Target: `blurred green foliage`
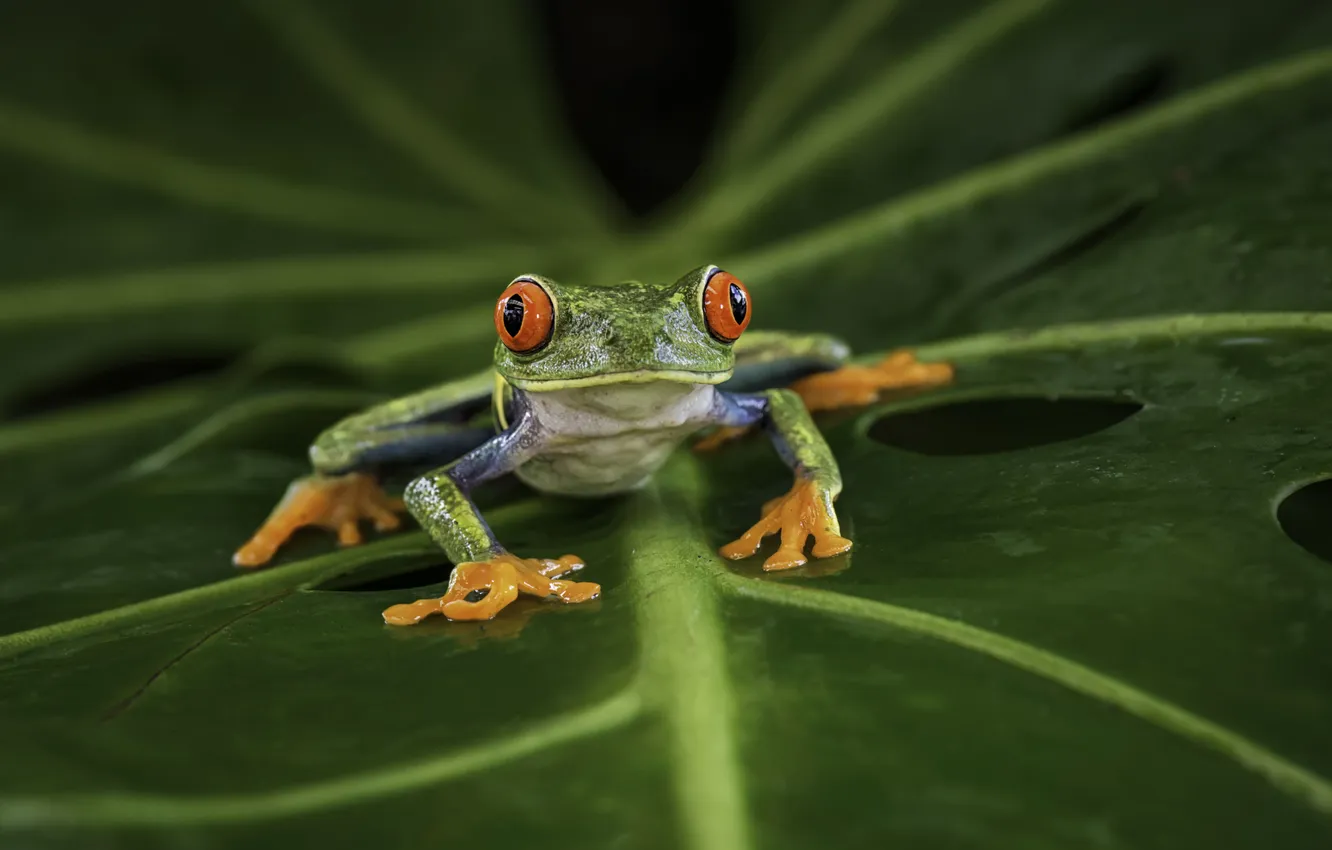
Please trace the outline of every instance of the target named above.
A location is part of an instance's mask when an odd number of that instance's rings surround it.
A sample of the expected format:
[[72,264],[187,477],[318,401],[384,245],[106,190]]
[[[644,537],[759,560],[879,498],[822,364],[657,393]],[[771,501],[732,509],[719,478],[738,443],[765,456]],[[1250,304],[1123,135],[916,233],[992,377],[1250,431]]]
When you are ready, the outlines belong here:
[[[1089,4],[1055,0],[746,2],[739,67],[713,151],[686,193],[650,222],[628,221],[562,126],[530,7],[520,2],[83,3],[10,4],[0,15],[0,463],[0,845],[20,847],[396,846],[455,847],[1325,847],[1332,836],[1332,603],[1330,568],[1285,537],[1272,512],[1285,493],[1331,470],[1332,262],[1332,6],[1293,0]],[[704,458],[681,454],[647,493],[589,505],[497,489],[491,515],[502,538],[523,555],[581,554],[606,595],[591,607],[518,606],[495,622],[386,629],[377,614],[386,604],[425,595],[448,574],[439,552],[413,532],[342,552],[320,535],[301,536],[275,569],[237,578],[228,558],[303,465],[303,444],[329,420],[387,394],[460,375],[489,360],[491,299],[519,272],[594,282],[671,277],[705,262],[718,262],[750,285],[760,326],[840,332],[861,352],[914,344],[960,365],[954,388],[823,421],[848,478],[840,510],[857,548],[824,570],[772,579],[712,554],[783,487],[783,470],[759,440]],[[1113,398],[1143,409],[1100,431],[1057,404],[1038,411],[1071,438],[1004,453],[927,455],[877,441],[882,417],[936,403],[1011,396]],[[194,361],[197,376],[104,398],[96,390],[149,357]]]

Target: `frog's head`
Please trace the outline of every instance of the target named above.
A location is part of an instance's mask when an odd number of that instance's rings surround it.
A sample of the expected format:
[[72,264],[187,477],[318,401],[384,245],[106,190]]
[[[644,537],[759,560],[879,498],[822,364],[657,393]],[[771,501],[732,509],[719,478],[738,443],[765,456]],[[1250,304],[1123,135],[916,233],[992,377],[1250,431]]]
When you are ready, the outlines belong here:
[[496,304],[495,323],[500,340],[496,347],[495,368],[511,385],[533,392],[571,387],[664,380],[685,383],[717,384],[730,378],[734,364],[733,344],[748,324],[752,313],[748,292],[738,280],[714,266],[703,266],[667,286],[628,282],[610,288],[561,284],[537,275],[521,275],[506,288]]

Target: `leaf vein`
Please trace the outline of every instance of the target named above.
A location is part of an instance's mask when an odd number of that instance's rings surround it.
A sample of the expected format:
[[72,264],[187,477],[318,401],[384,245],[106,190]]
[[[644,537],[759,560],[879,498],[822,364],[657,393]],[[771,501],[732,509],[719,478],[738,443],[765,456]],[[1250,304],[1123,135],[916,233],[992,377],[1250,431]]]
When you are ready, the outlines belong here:
[[377,75],[319,15],[301,0],[251,0],[249,7],[324,86],[340,98],[352,113],[382,137],[415,159],[431,176],[455,190],[478,207],[539,232],[574,221],[587,225],[589,217],[570,205],[552,202],[547,194],[532,191],[523,181],[513,178],[425,114],[405,94]]
[[858,0],[849,4],[810,42],[797,58],[784,62],[743,111],[726,146],[724,157],[728,163],[740,163],[778,132],[802,102],[834,73],[845,59],[887,19],[891,18],[898,8],[898,0]]
[[109,721],[121,715],[140,699],[161,677],[210,640],[250,614],[257,613],[289,595],[289,590],[257,605],[248,607],[205,633],[155,671],[133,692],[110,708],[102,717],[102,721]]
[[256,173],[204,163],[89,130],[30,110],[13,103],[0,103],[0,147],[30,158],[197,205],[245,215],[264,220],[339,232],[417,240],[435,240],[466,222],[465,214],[434,205],[364,195],[337,189],[303,185]]
[[644,694],[664,715],[672,744],[675,797],[688,845],[698,850],[746,850],[752,843],[735,731],[735,709],[724,634],[712,572],[717,556],[701,538],[696,506],[700,484],[693,460],[679,457],[658,474],[659,482],[639,498],[637,521],[633,524],[630,566],[635,599],[642,664],[640,675]]
[[1266,94],[1332,76],[1332,49],[1321,49],[1234,75],[1109,126],[977,169],[954,178],[763,247],[728,262],[747,278],[759,279],[814,265],[829,256],[877,242],[926,223],[1070,170],[1121,156],[1134,144],[1149,141],[1188,122],[1239,105]]
[[76,795],[0,798],[0,823],[13,828],[53,825],[191,825],[209,823],[241,823],[295,816],[338,806],[369,801],[457,779],[512,762],[543,751],[623,727],[639,717],[642,705],[637,691],[631,689],[591,706],[479,745],[413,763],[396,765],[325,781],[253,793],[184,796],[141,793],[96,793]]
[[723,183],[699,208],[682,216],[681,228],[691,232],[703,232],[729,226],[770,200],[774,194],[837,156],[847,145],[927,91],[931,84],[953,72],[976,53],[1000,39],[1050,5],[1056,0],[999,0],[942,34],[901,64],[893,64],[851,96],[811,122],[768,159],[751,170]]
[[361,564],[385,557],[410,556],[433,550],[434,545],[423,533],[410,533],[369,544],[217,581],[212,583],[79,617],[0,636],[0,659],[14,657],[46,646],[165,615],[176,615],[195,606],[214,607],[230,602],[256,600],[273,591],[284,592],[307,583],[324,580]]
[[1263,777],[1274,787],[1324,815],[1332,817],[1332,782],[1227,728],[1126,683],[1044,649],[955,620],[896,605],[809,588],[796,588],[746,579],[728,573],[721,578],[724,587],[733,594],[782,605],[878,622],[974,651],[1060,685],[1072,691],[1116,707],[1159,728],[1200,745]]
[[540,262],[532,252],[515,246],[498,245],[463,253],[444,251],[400,252],[254,260],[53,279],[7,285],[0,293],[0,324],[17,325],[103,317],[146,309],[160,310],[168,306],[209,304],[235,300],[269,300],[351,293],[427,291],[439,295],[452,284],[473,283],[498,276],[509,276],[516,265]]

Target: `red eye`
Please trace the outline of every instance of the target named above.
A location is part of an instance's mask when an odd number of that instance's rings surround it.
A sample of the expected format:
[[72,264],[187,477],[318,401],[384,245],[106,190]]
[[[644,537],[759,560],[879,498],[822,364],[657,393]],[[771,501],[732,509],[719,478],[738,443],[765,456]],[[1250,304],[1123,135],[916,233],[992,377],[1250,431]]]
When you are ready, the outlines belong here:
[[541,286],[530,280],[521,279],[513,282],[501,295],[496,305],[494,318],[496,329],[503,344],[516,353],[530,353],[540,348],[549,340],[553,327],[553,306],[550,298]]
[[750,297],[745,287],[737,278],[719,269],[709,279],[705,287],[703,297],[703,312],[709,332],[720,341],[730,343],[738,339],[747,327],[752,315]]

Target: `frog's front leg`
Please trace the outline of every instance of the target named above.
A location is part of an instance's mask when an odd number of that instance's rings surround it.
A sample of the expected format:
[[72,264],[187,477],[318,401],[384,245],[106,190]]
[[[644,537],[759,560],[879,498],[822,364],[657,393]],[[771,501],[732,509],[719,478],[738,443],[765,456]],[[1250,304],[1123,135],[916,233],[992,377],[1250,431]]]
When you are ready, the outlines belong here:
[[541,436],[529,416],[523,416],[508,429],[460,459],[456,464],[424,475],[408,485],[405,495],[407,508],[456,565],[444,596],[392,606],[382,613],[386,624],[410,626],[435,613],[452,620],[490,620],[522,593],[574,603],[595,599],[601,591],[598,584],[560,580],[563,576],[581,569],[584,563],[574,554],[555,559],[522,559],[504,550],[469,495],[478,484],[514,469],[538,450]]
[[434,465],[452,460],[487,440],[491,430],[467,426],[466,419],[488,401],[495,382],[490,371],[386,402],[344,419],[321,433],[309,450],[314,474],[295,480],[256,533],[232,555],[235,565],[248,568],[263,566],[297,530],[310,525],[334,531],[343,547],[361,543],[360,520],[369,518],[380,531],[395,529],[400,523],[397,513],[404,509],[403,501],[384,494],[374,474],[385,465],[406,464]]
[[729,559],[740,559],[754,555],[766,535],[781,534],[778,550],[764,561],[763,568],[770,571],[790,569],[806,563],[804,550],[807,540],[812,537],[811,555],[816,558],[828,557],[848,551],[853,543],[842,536],[833,504],[842,488],[840,472],[830,449],[813,422],[801,398],[791,390],[771,390],[758,395],[718,393],[720,409],[717,419],[724,426],[736,427],[762,423],[779,454],[796,476],[791,489],[763,506],[761,519],[739,538],[721,548],[720,553]]

